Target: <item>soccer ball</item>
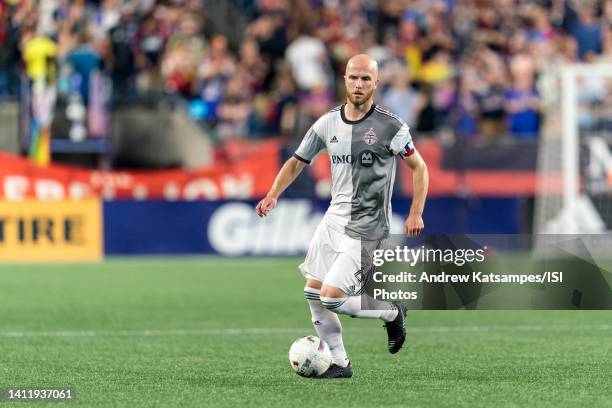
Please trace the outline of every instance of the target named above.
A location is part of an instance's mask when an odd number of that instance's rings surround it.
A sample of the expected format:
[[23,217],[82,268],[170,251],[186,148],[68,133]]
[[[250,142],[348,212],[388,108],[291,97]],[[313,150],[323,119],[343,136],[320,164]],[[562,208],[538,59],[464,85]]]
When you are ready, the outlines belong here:
[[331,364],[332,358],[331,352],[329,347],[326,343],[315,336],[305,336],[296,340],[292,345],[289,351],[289,360],[292,368],[298,375],[306,377],[311,377],[323,374],[328,369]]

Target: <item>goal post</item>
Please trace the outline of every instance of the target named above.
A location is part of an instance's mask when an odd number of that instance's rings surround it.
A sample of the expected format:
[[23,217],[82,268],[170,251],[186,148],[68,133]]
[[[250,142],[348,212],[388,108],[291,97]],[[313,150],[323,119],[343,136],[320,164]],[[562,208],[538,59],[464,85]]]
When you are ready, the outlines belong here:
[[559,87],[560,105],[549,107],[547,120],[559,121],[560,126],[551,126],[552,131],[545,132],[540,136],[538,163],[538,183],[534,223],[534,232],[539,233],[597,233],[612,232],[612,125],[612,64],[565,64],[553,72]]

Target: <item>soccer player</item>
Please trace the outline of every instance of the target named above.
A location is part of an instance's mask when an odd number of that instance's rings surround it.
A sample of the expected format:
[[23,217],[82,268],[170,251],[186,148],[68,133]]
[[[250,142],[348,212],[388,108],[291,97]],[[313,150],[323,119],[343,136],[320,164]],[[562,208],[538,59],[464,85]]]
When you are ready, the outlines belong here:
[[331,110],[318,119],[308,131],[294,155],[282,167],[266,197],[257,204],[256,211],[260,217],[265,216],[274,208],[280,195],[321,150],[326,149],[331,159],[332,173],[332,200],[323,220],[317,228],[311,241],[305,261],[298,267],[306,279],[304,294],[309,304],[314,326],[319,336],[330,346],[334,362],[321,378],[348,378],[352,376],[352,368],[343,344],[341,326],[337,313],[354,317],[383,319],[387,332],[389,353],[399,352],[405,340],[405,308],[399,303],[384,302],[368,298],[369,310],[362,310],[360,297],[362,285],[368,278],[367,256],[362,260],[361,246],[367,254],[380,245],[381,240],[388,236],[391,213],[391,199],[397,156],[413,171],[413,197],[410,212],[405,222],[404,232],[410,236],[418,235],[424,227],[422,216],[428,187],[428,173],[425,163],[414,147],[408,127],[399,117],[374,104],[372,96],[378,85],[378,64],[366,54],[354,55],[348,62],[344,76],[347,98],[346,103]]

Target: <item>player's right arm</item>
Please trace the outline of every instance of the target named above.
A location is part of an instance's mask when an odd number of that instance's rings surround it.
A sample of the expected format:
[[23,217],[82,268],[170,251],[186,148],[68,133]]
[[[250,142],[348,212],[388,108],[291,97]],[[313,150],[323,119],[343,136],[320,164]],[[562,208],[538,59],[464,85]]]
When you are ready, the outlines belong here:
[[296,157],[290,157],[284,164],[280,170],[271,188],[264,199],[259,202],[256,207],[256,213],[261,217],[266,216],[276,205],[278,198],[282,193],[297,177],[302,171],[306,165],[306,163],[295,158]]
[[259,202],[256,207],[256,213],[261,217],[266,216],[276,205],[278,198],[297,177],[302,171],[306,165],[310,163],[317,155],[321,151],[326,147],[324,140],[320,135],[323,133],[322,118],[320,118],[308,131],[304,137],[300,145],[293,156],[284,163],[266,197]]

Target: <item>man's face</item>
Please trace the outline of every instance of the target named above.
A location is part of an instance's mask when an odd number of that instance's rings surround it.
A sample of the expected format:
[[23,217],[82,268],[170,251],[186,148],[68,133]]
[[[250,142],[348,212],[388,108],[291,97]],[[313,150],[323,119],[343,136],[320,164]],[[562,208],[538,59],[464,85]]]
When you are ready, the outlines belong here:
[[359,106],[367,102],[372,96],[377,86],[378,80],[375,70],[370,64],[348,64],[345,75],[345,83],[347,96],[350,102],[357,106]]

